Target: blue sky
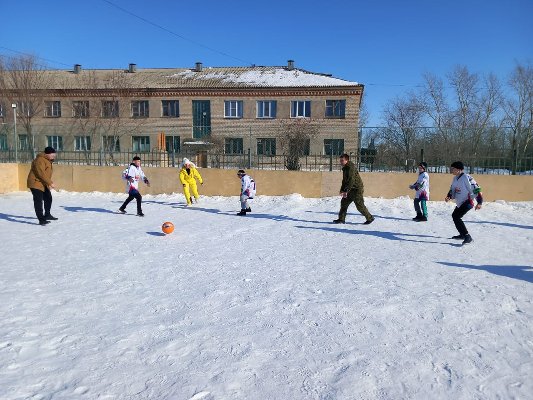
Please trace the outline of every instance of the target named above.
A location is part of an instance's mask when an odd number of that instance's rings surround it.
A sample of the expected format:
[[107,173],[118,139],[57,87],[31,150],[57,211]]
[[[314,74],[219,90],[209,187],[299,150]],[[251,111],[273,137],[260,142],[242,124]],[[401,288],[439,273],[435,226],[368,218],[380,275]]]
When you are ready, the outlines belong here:
[[364,84],[367,104],[370,115],[369,125],[380,125],[381,111],[386,102],[421,85],[423,72],[430,72],[444,78],[457,64],[466,65],[470,71],[485,74],[492,72],[504,80],[517,63],[533,62],[533,0],[350,0],[319,0],[221,1],[217,0],[189,1],[94,0],[88,1],[57,0],[52,2],[34,0],[19,2],[0,0],[0,9],[3,17],[0,26],[0,54],[10,56],[29,52],[46,60],[50,68],[71,69],[73,64],[80,63],[85,68],[126,68],[129,63],[136,63],[139,68],[176,67],[192,67],[197,60],[208,66],[283,65],[290,59],[295,60],[295,66],[315,72],[331,73],[336,77]]

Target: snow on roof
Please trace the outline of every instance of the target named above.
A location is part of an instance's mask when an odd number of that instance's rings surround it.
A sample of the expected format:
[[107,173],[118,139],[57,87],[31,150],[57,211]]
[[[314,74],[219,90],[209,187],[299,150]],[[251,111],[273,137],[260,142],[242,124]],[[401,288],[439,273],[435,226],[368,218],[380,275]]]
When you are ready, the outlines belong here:
[[231,83],[242,84],[246,86],[275,87],[296,87],[307,86],[311,87],[330,86],[351,86],[358,85],[358,83],[344,80],[322,74],[312,73],[299,69],[289,70],[280,67],[266,68],[260,68],[256,69],[252,67],[252,69],[246,69],[241,72],[235,69],[231,72],[223,69],[221,70],[207,68],[201,72],[188,70],[171,75],[173,77],[189,80],[217,80],[223,83]]

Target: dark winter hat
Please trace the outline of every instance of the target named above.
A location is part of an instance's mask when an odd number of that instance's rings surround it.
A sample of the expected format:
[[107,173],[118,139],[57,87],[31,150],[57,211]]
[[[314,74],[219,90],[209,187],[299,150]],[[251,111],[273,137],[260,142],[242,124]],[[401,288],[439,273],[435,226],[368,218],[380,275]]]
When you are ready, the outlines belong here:
[[456,161],[451,164],[451,168],[454,168],[460,170],[464,170],[464,166],[463,162],[459,161]]
[[241,169],[237,172],[237,175],[246,175],[245,171]]
[[427,169],[428,164],[427,163],[422,161],[422,162],[419,163],[419,167],[420,166],[424,168],[424,170],[428,170]]
[[44,149],[44,153],[47,154],[57,153],[56,152],[56,150],[52,147],[49,146]]
[[139,160],[140,162],[141,158],[139,156],[135,156],[135,158],[134,156],[132,160],[134,161]]

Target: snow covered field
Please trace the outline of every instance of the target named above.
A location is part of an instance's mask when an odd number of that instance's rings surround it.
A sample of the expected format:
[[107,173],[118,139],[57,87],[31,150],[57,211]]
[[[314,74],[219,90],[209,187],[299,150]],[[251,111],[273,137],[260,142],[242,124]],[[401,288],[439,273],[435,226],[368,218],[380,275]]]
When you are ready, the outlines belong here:
[[[414,224],[411,199],[365,199],[376,220],[367,227],[352,205],[347,225],[331,225],[339,206],[339,198],[305,199],[298,195],[256,198],[251,205],[253,213],[243,218],[234,215],[240,209],[237,198],[203,197],[197,207],[183,208],[183,195],[144,196],[144,218],[134,217],[135,203],[129,204],[127,216],[114,213],[127,195],[55,192],[52,213],[60,219],[45,227],[37,226],[30,193],[20,192],[0,196],[0,241],[1,245],[0,290],[0,399],[151,399],[200,400],[245,399],[249,400],[352,399],[533,399],[533,203],[486,203],[483,208],[464,217],[475,243],[464,247],[448,238],[456,234],[451,218],[452,204],[429,202],[430,222]],[[173,221],[176,231],[164,237],[159,228],[164,221]]]

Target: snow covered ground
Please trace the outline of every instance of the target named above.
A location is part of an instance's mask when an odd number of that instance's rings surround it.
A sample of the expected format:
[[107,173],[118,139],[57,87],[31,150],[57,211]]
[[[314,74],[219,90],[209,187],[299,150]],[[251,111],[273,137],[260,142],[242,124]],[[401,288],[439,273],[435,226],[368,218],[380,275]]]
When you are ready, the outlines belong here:
[[[252,202],[253,213],[245,217],[234,216],[239,209],[237,198],[202,197],[200,205],[184,209],[182,195],[144,196],[144,219],[134,216],[134,204],[129,204],[127,216],[114,213],[126,195],[103,193],[54,193],[53,213],[60,219],[44,227],[36,225],[30,193],[20,192],[0,196],[0,241],[1,245],[0,290],[0,399],[174,399],[179,400],[262,399],[533,399],[533,203],[486,203],[481,211],[467,213],[465,220],[475,242],[464,247],[449,238],[456,233],[451,218],[453,205],[442,202],[429,203],[430,222],[414,224],[411,199],[365,199],[376,220],[372,225],[362,225],[364,218],[351,208],[347,225],[331,225],[339,206],[339,198],[305,199],[298,195],[282,197],[259,197]],[[177,228],[170,236],[161,234],[162,222],[171,220]]]

